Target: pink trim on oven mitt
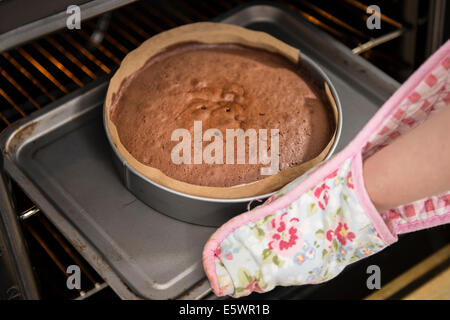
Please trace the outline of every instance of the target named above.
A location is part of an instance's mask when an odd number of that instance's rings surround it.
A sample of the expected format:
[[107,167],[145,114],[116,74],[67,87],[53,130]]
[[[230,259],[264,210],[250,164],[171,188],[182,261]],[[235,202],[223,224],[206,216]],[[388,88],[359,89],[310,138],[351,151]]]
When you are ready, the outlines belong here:
[[449,193],[426,199],[379,214],[373,205],[365,189],[362,168],[362,160],[425,120],[430,114],[450,104],[449,84],[450,52],[450,40],[442,47],[419,68],[383,106],[349,145],[336,156],[314,168],[301,177],[290,183],[259,207],[235,217],[218,229],[211,237],[205,246],[203,254],[203,264],[213,290],[218,295],[232,295],[236,297],[247,295],[254,291],[266,292],[278,285],[297,285],[324,282],[338,275],[347,265],[377,252],[396,241],[398,233],[408,232],[450,222],[450,204]]

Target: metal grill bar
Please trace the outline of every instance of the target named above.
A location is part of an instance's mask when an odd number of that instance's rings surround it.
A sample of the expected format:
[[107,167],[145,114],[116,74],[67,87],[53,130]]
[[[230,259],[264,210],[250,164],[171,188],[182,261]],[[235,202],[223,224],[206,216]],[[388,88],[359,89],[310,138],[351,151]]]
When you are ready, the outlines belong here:
[[[203,7],[208,13],[215,16],[219,14],[219,11],[215,8],[210,6],[207,2],[200,1],[196,1],[191,3],[194,4],[198,7],[199,6]],[[204,15],[205,19],[207,19],[206,15],[205,17]]]
[[51,37],[47,37],[45,40],[49,43],[54,47],[66,57],[79,68],[87,75],[92,79],[94,80],[97,78],[95,74],[87,67],[80,62],[76,57],[62,46],[54,39]]
[[128,41],[134,45],[135,47],[139,46],[141,42],[139,41],[128,33],[125,32],[119,25],[115,23],[111,23],[110,25],[114,31],[115,31],[118,33]]
[[41,107],[36,101],[36,100],[31,97],[11,76],[3,69],[0,66],[0,74],[10,82],[19,92],[23,95],[38,109],[42,108]]
[[0,88],[0,95],[13,106],[16,111],[20,113],[22,117],[25,117],[26,115],[20,108],[7,94],[4,90]]
[[360,37],[364,38],[368,38],[368,36],[362,32],[358,30],[341,20],[335,17],[331,14],[307,1],[303,0],[299,0],[297,1],[311,9],[315,12],[319,14],[330,21],[357,35]]
[[345,38],[345,35],[337,30],[329,26],[325,23],[313,16],[303,11],[284,0],[280,0],[280,3],[281,2],[290,8],[304,18],[313,24],[333,35],[337,37],[338,38]]
[[64,86],[45,68],[35,59],[27,52],[22,48],[18,48],[17,51],[19,53],[29,62],[39,71],[46,77],[57,87],[64,93],[67,94],[69,93],[69,90]]
[[[170,15],[174,16],[179,19],[184,23],[192,23],[193,21],[193,20],[185,15],[182,14],[170,6],[166,6],[163,10],[164,10],[169,13],[170,13]],[[146,4],[149,8],[149,10],[154,10],[153,7],[146,3]],[[176,25],[178,25],[177,23]]]
[[385,35],[375,39],[371,39],[371,40],[356,47],[356,48],[352,49],[352,53],[359,55],[360,54],[369,50],[374,47],[391,40],[396,38],[400,36],[404,33],[405,29],[401,29],[389,33]]
[[81,295],[74,300],[84,300],[90,297],[104,289],[108,287],[108,284],[105,282],[106,283],[98,284],[92,289],[88,291],[83,295]]
[[110,69],[90,52],[83,47],[81,45],[68,35],[63,32],[59,34],[67,41],[67,42],[78,50],[87,58],[99,67],[106,73],[108,74],[112,71]]
[[[56,265],[61,272],[63,273],[66,278],[68,278],[68,273],[67,275],[66,270],[62,263],[61,263],[53,251],[48,247],[46,243],[39,234],[35,231],[33,227],[26,223],[24,223],[24,224],[26,228],[30,233],[33,237]],[[80,295],[84,295],[84,291],[80,290],[82,289],[76,289],[79,291]]]
[[8,126],[11,124],[7,118],[3,115],[4,114],[0,112],[0,120],[1,118],[3,122]]
[[19,219],[21,220],[25,220],[33,216],[39,212],[40,212],[40,209],[35,206],[32,206],[32,207],[19,214]]
[[120,64],[121,60],[109,50],[101,44],[97,43],[88,35],[83,31],[81,29],[80,32],[78,34],[83,38],[95,46],[95,48],[102,52],[102,53],[113,61],[114,61],[115,64]]
[[160,32],[164,30],[164,29],[147,18],[137,10],[135,8],[131,7],[127,7],[126,10],[134,17],[138,19],[149,27],[153,30]]
[[83,87],[84,85],[81,81],[60,62],[54,57],[45,49],[36,42],[35,42],[31,45],[35,48],[54,65],[60,70],[70,79],[76,83],[79,87]]
[[[397,28],[403,28],[403,25],[400,23],[381,13],[380,14],[380,18],[384,21],[388,23]],[[359,2],[360,1],[352,0],[343,0],[353,6],[354,6],[359,9],[364,10],[362,11],[367,12],[367,10],[368,6]]]
[[[35,206],[19,214],[19,218],[23,221],[28,219],[36,215],[36,216],[40,223],[56,241],[70,258],[77,265],[92,284],[93,288],[86,293],[84,289],[78,289],[79,295],[78,299],[84,299],[86,296],[91,295],[107,287],[106,283],[100,284],[88,269],[83,261],[81,261],[70,246],[66,242],[66,241],[52,225],[41,215],[37,215],[41,210]],[[33,237],[59,269],[63,272],[66,278],[68,278],[65,267],[57,255],[46,243],[46,242],[36,229],[32,227],[30,223],[24,223],[27,229]]]
[[[179,25],[166,15],[165,15],[157,8],[153,7],[150,3],[146,2],[142,2],[138,4],[141,4],[146,11],[147,14],[155,16],[158,19],[162,21],[167,25],[165,26],[174,27]],[[189,23],[191,22],[186,22]]]
[[126,25],[131,28],[131,29],[142,37],[146,39],[152,36],[150,35],[152,34],[147,33],[144,29],[140,28],[133,22],[129,19],[123,15],[119,13],[114,16],[116,17]]
[[181,0],[180,5],[181,6],[182,6],[188,10],[189,12],[193,13],[194,17],[198,19],[195,20],[208,20],[209,18],[208,16],[199,11],[196,7],[190,6],[189,6],[188,2],[182,2]]
[[4,57],[18,70],[26,77],[37,87],[50,99],[53,101],[57,100],[56,99],[53,95],[49,93],[47,89],[40,84],[38,80],[34,77],[12,57],[9,53],[5,52],[1,54]]
[[[125,47],[112,37],[109,34],[105,33],[104,35],[104,39],[113,45],[124,54],[127,54],[130,50]],[[80,35],[87,40],[92,41],[92,39],[84,32],[80,32]],[[92,21],[88,21],[87,23],[90,28],[95,29],[95,25]],[[120,64],[120,60],[116,57],[114,55],[113,61],[117,63],[115,64]],[[93,44],[98,46],[97,44],[92,42]]]
[[87,277],[94,285],[98,285],[97,281],[94,277],[87,269],[84,265],[84,264],[75,254],[70,247],[66,244],[65,239],[64,240],[51,224],[40,215],[39,215],[37,216],[39,220],[61,246],[66,253],[71,257],[80,268]]

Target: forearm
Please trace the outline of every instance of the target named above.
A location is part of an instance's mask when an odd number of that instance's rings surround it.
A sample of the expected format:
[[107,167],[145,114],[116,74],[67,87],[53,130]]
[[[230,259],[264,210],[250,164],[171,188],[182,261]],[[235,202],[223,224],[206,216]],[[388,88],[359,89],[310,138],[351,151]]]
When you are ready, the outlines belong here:
[[450,190],[450,106],[432,116],[419,126],[399,138],[386,147],[376,153],[365,161],[363,167],[364,177],[367,191],[372,201],[379,212],[383,212],[391,208]]

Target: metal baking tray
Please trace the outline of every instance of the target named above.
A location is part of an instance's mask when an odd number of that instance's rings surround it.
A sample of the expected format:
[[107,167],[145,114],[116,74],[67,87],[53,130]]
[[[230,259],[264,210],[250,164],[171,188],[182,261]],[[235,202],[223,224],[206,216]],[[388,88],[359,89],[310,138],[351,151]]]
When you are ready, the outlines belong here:
[[[4,169],[23,189],[26,193],[115,291],[121,298],[200,298],[205,296],[210,290],[201,265],[201,254],[203,246],[214,229],[178,221],[157,212],[140,201],[124,187],[113,165],[109,146],[102,126],[102,107],[107,85],[106,80],[95,82],[57,101],[9,127],[1,136],[0,145],[4,159]],[[388,76],[360,57],[353,55],[350,50],[296,15],[283,7],[261,4],[242,6],[217,20],[267,32],[299,49],[313,59],[329,76],[337,91],[341,101],[344,122],[340,141],[336,152],[343,148],[356,134],[399,85]]]

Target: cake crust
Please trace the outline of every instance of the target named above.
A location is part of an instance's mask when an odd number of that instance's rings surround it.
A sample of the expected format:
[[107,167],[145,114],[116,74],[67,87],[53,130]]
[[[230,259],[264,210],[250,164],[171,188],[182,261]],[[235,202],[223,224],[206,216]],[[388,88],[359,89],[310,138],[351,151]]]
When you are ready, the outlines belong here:
[[[158,169],[171,178],[195,185],[215,187],[227,187],[254,182],[266,178],[260,170],[265,164],[175,164],[171,158],[171,151],[177,143],[171,139],[172,132],[180,127],[186,129],[193,135],[194,120],[201,120],[203,129],[215,128],[224,133],[228,129],[279,129],[279,170],[285,170],[317,157],[330,141],[334,128],[329,109],[312,84],[308,82],[294,63],[279,54],[235,44],[182,43],[168,49],[150,58],[141,69],[123,83],[110,114],[111,120],[116,126],[120,141],[131,155],[142,164]],[[202,142],[205,147],[210,142]]]

